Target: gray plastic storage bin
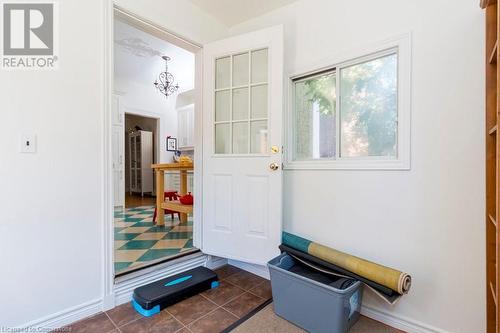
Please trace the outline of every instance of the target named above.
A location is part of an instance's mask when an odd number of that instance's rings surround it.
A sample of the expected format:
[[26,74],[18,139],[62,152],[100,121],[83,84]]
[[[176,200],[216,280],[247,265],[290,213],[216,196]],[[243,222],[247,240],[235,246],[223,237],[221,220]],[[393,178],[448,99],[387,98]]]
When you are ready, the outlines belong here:
[[337,289],[325,284],[289,271],[297,264],[289,254],[284,253],[268,262],[271,279],[274,308],[277,315],[312,333],[346,333],[358,319],[362,298],[362,284],[358,281],[345,289]]

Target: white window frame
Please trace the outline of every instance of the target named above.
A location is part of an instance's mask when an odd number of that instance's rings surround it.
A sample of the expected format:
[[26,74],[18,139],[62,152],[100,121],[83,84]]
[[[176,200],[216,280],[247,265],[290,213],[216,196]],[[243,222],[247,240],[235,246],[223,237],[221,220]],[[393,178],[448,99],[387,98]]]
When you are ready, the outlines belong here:
[[[410,147],[411,135],[411,34],[407,34],[361,49],[349,52],[323,62],[324,63],[288,76],[288,106],[285,115],[286,128],[285,132],[287,147],[284,151],[285,157],[284,170],[340,169],[347,170],[411,170],[411,151]],[[394,53],[398,54],[398,81],[397,148],[396,157],[375,156],[363,157],[339,157],[340,149],[340,73],[343,68],[389,55]],[[323,159],[293,160],[295,127],[294,122],[295,115],[294,94],[294,83],[302,78],[335,69],[337,86],[336,125],[337,130],[336,147],[336,159]]]

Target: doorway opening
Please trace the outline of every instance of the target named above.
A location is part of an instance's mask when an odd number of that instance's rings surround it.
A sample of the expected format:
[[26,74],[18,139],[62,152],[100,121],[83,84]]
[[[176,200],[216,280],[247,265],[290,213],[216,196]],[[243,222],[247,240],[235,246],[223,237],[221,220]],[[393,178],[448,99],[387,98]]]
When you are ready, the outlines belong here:
[[158,161],[158,134],[159,118],[153,118],[127,113],[125,113],[124,153],[125,183],[124,193],[125,197],[125,208],[130,209],[150,205],[154,205],[154,177],[150,165]]
[[[158,187],[153,166],[174,163],[180,158],[194,160],[195,150],[194,110],[196,97],[195,88],[195,53],[179,46],[123,16],[115,13],[113,41],[114,73],[113,79],[112,132],[114,215],[114,275],[117,277],[198,251],[193,244],[194,233],[193,214],[186,214],[170,209],[157,210]],[[177,202],[186,189],[182,184],[181,173],[174,171],[165,172],[162,199]],[[191,169],[187,174],[187,192],[194,192],[194,173]],[[169,60],[166,68],[167,56]]]

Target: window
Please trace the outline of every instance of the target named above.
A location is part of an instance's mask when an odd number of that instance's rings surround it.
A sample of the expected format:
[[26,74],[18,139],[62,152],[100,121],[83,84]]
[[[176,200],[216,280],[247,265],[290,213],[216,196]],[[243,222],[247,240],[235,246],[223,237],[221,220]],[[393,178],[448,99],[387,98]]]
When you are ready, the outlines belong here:
[[340,132],[341,147],[340,152],[341,156],[350,157],[372,156],[385,157],[397,157],[397,54],[391,54],[382,57],[341,69],[340,74],[340,89],[341,93],[340,114]]
[[330,72],[299,80],[294,83],[295,130],[296,129],[294,148],[294,160],[320,159],[324,158],[329,159],[335,158],[336,154],[336,72],[334,70]]
[[244,155],[257,154],[265,154],[267,150],[268,116],[268,49],[258,49],[243,53],[228,56],[216,59],[215,64],[216,75],[215,82],[215,132],[215,154],[225,155],[232,154]]
[[289,149],[287,153],[287,168],[305,168],[380,169],[409,169],[409,69],[408,48],[402,44],[364,57],[342,62],[336,65],[311,74],[292,77],[291,84],[292,96],[290,109],[292,130],[289,136]]

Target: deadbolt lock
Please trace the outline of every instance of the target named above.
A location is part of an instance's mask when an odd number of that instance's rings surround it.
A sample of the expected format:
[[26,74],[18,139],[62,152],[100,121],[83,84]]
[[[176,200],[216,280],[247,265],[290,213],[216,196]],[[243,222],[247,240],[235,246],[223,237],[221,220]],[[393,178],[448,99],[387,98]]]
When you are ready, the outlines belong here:
[[275,154],[279,152],[279,147],[274,145],[274,146],[271,147],[272,154],[273,153]]

